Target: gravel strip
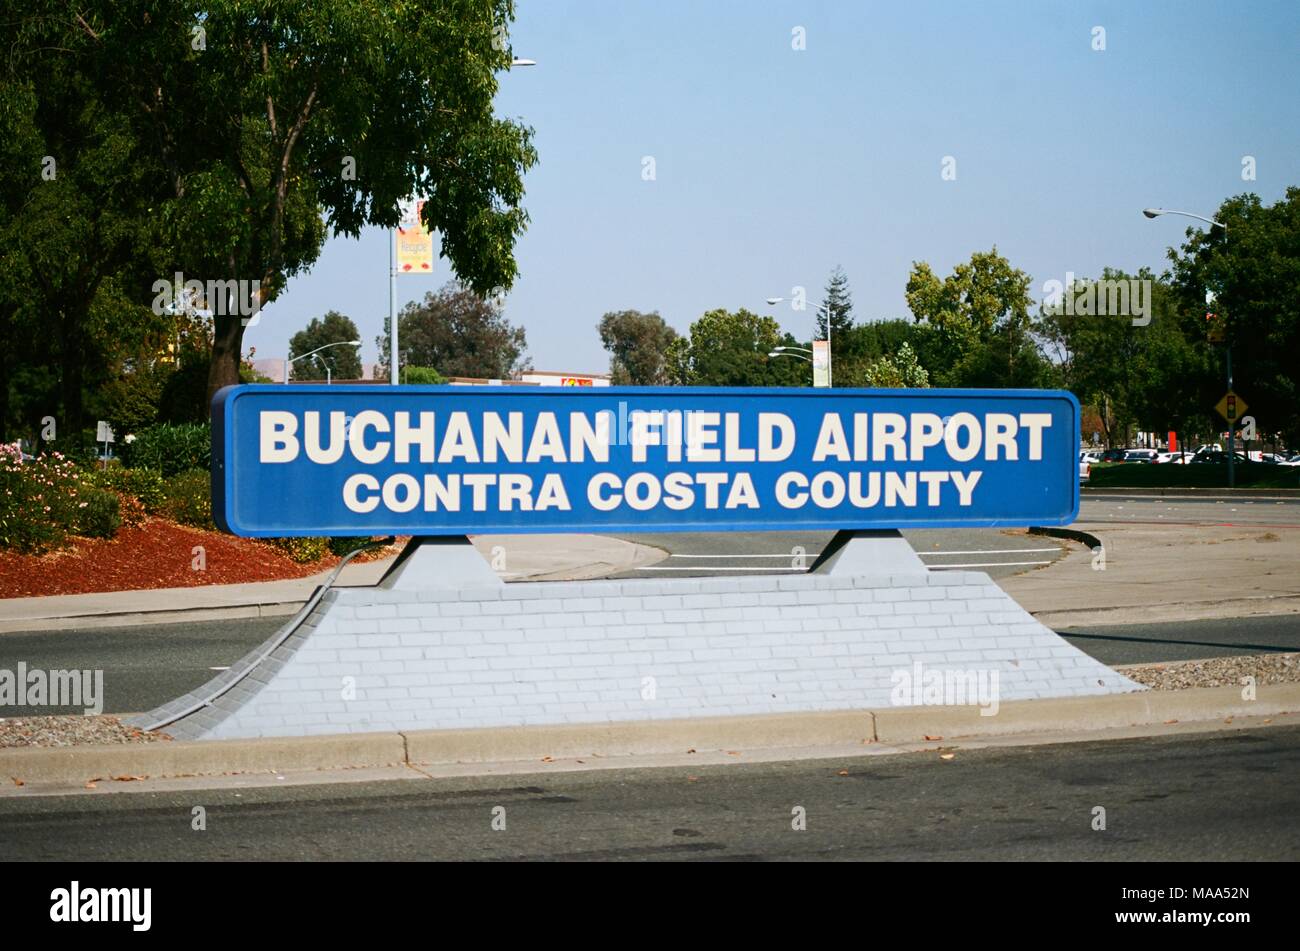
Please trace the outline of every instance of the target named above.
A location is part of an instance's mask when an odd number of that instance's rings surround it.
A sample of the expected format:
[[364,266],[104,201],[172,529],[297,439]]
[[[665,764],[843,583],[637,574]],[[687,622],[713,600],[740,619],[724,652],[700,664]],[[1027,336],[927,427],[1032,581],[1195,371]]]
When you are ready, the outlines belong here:
[[1171,690],[1203,687],[1241,686],[1244,677],[1254,677],[1256,685],[1300,682],[1300,653],[1270,653],[1258,655],[1220,657],[1211,659],[1123,666],[1115,667],[1117,671],[1138,682],[1157,690]]
[[117,717],[104,715],[98,716],[67,715],[0,719],[0,748],[27,747],[64,747],[86,745],[108,745],[155,742],[172,739],[165,734],[144,731],[123,724]]

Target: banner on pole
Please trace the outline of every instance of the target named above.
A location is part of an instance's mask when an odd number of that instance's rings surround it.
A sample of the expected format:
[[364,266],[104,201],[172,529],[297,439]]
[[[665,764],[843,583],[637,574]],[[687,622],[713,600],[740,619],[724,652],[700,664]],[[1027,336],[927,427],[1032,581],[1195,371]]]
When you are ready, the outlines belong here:
[[828,341],[822,340],[813,340],[812,345],[813,383],[814,387],[830,387],[830,354]]
[[395,234],[397,274],[431,274],[433,269],[433,236],[421,219],[424,199],[409,199],[401,203],[401,220]]

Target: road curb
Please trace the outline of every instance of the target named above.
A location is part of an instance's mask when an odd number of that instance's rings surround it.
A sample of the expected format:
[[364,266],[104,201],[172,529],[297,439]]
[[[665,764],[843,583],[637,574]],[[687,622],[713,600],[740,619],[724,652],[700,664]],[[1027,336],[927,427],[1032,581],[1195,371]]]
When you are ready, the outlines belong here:
[[1094,551],[1098,548],[1104,547],[1102,541],[1094,534],[1080,530],[1067,528],[1045,527],[1030,527],[1027,534],[1059,538],[1079,542]]
[[1033,734],[1040,742],[1044,733],[1095,730],[1278,715],[1300,710],[1300,683],[1258,686],[1256,701],[1245,700],[1239,687],[1199,688],[1071,698],[1011,701],[1001,704],[995,716],[982,716],[978,707],[935,706],[580,725],[538,726],[238,740],[169,742],[88,747],[0,749],[0,779],[31,786],[80,787],[95,780],[208,776],[240,773],[306,771],[402,765],[479,764],[546,760],[577,756],[612,757],[707,751],[806,749],[819,746],[922,743],[930,741]]
[[217,620],[291,616],[303,607],[307,599],[293,601],[256,603],[230,606],[94,613],[26,618],[9,618],[0,620],[0,635],[24,632],[80,630],[159,624],[169,624]]
[[1086,497],[1100,497],[1113,496],[1136,497],[1148,496],[1161,497],[1211,498],[1217,497],[1275,499],[1280,500],[1300,499],[1300,488],[1210,488],[1188,487],[1147,488],[1139,487],[1091,486],[1081,488],[1081,496]]

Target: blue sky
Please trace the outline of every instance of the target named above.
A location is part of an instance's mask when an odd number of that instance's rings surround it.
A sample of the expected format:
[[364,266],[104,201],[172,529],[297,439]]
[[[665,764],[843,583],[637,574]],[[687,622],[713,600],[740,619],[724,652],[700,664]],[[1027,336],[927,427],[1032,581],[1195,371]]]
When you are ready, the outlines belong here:
[[[541,161],[526,179],[530,226],[517,247],[521,275],[505,306],[511,320],[527,329],[529,355],[536,368],[596,372],[608,368],[595,326],[608,309],[657,310],[681,332],[708,308],[748,308],[773,315],[798,336],[809,337],[813,315],[763,303],[801,284],[815,300],[836,263],[848,271],[858,320],[907,316],[903,289],[913,261],[926,260],[941,273],[993,244],[1036,282],[1099,273],[1103,266],[1164,269],[1166,248],[1180,242],[1188,219],[1143,219],[1141,208],[1160,205],[1209,215],[1229,195],[1254,190],[1270,203],[1300,181],[1300,3],[1289,2],[911,2],[724,0],[521,0],[511,36],[515,55],[539,61],[502,77],[497,111],[533,126]],[[331,307],[357,321],[371,363],[388,302],[386,234],[372,229],[358,240],[331,239],[313,270],[295,279],[244,338],[260,358],[282,356],[293,333]],[[398,277],[399,305],[439,286],[452,275],[444,259],[432,277]],[[1243,156],[1255,157],[1257,180],[1242,181]],[[945,155],[956,161],[956,179],[940,177]],[[806,31],[806,50],[791,49],[795,27]],[[1093,50],[1093,27],[1105,29],[1105,51]],[[641,177],[645,156],[655,160],[655,181]]]

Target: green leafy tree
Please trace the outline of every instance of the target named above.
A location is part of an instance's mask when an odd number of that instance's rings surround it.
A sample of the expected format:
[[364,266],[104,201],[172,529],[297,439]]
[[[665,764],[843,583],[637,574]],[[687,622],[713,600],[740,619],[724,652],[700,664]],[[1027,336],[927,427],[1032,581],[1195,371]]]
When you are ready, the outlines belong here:
[[401,383],[409,385],[441,385],[447,383],[446,379],[433,368],[417,366],[402,366],[401,371]]
[[674,383],[681,385],[717,386],[791,386],[808,385],[811,380],[811,369],[805,361],[789,358],[772,358],[768,355],[778,346],[799,345],[791,335],[782,334],[776,320],[769,316],[760,316],[742,308],[734,312],[719,309],[708,311],[691,325],[688,337],[678,337],[669,347],[669,374]]
[[306,328],[294,334],[290,341],[289,350],[290,360],[331,344],[340,344],[305,357],[292,364],[290,371],[293,380],[360,379],[362,375],[361,361],[357,347],[345,345],[361,338],[354,322],[348,317],[330,309],[322,318],[313,318]]
[[1203,392],[1203,406],[1213,406],[1226,387],[1223,347],[1231,345],[1236,389],[1247,401],[1260,432],[1281,433],[1290,445],[1300,444],[1300,381],[1297,356],[1300,352],[1300,187],[1292,187],[1274,205],[1264,205],[1258,195],[1246,194],[1225,200],[1214,217],[1228,228],[1188,229],[1186,243],[1177,251],[1171,249],[1172,279],[1183,313],[1195,316],[1203,329],[1206,290],[1216,295],[1211,309],[1225,329],[1225,344],[1214,347],[1214,382]]
[[[34,1],[5,14],[6,62],[0,73],[0,140],[4,141],[0,175],[0,234],[6,249],[0,259],[0,323],[9,355],[0,359],[0,426],[14,422],[11,398],[16,388],[43,387],[30,404],[40,418],[53,417],[62,447],[77,440],[86,421],[86,396],[109,378],[116,357],[137,347],[157,326],[159,318],[132,300],[131,289],[145,273],[159,230],[156,206],[163,193],[159,166],[149,141],[131,126],[135,105],[114,97],[97,76],[104,61],[97,36],[75,17],[80,8],[64,2]],[[48,376],[23,371],[38,364],[52,368]]]
[[924,328],[911,320],[898,318],[852,324],[848,330],[833,339],[833,360],[834,378],[837,385],[849,387],[876,385],[867,382],[867,371],[873,364],[897,354],[903,346],[907,345],[919,361],[918,347],[920,339],[924,334]]
[[654,386],[668,384],[671,380],[667,359],[670,347],[678,335],[657,312],[645,313],[634,310],[605,313],[598,326],[603,347],[611,353],[610,366],[611,382],[616,385]]
[[[1169,283],[1144,269],[1133,275],[1109,267],[1103,271],[1101,281],[1150,281],[1149,323],[1136,323],[1130,313],[1069,312],[1074,308],[1045,305],[1036,329],[1052,354],[1062,382],[1085,404],[1096,406],[1107,445],[1128,445],[1133,427],[1149,431],[1206,431],[1211,424],[1200,409],[1212,371],[1212,357],[1203,341],[1195,341],[1196,319],[1189,320]],[[1088,282],[1081,281],[1066,293],[1082,294]]]
[[940,279],[925,262],[915,263],[906,288],[906,301],[916,320],[926,328],[917,341],[921,361],[937,385],[964,387],[1030,387],[1043,385],[1050,377],[1050,370],[1037,345],[1029,312],[1032,301],[1029,294],[1030,278],[994,249],[974,254],[969,263],[958,264],[950,276]]
[[[452,280],[435,293],[428,293],[422,301],[409,303],[399,314],[399,343],[403,365],[434,367],[443,375],[509,380],[530,365],[523,355],[526,348],[526,335],[523,327],[513,327],[497,302],[484,298],[469,288]],[[384,333],[376,340],[381,356],[381,367],[385,373],[389,365],[389,319],[384,320]]]
[[[289,278],[315,262],[327,232],[355,236],[368,224],[392,229],[399,223],[398,201],[415,193],[426,197],[422,214],[458,276],[479,293],[511,286],[517,271],[512,249],[528,218],[521,207],[524,172],[537,161],[529,129],[492,113],[498,73],[510,67],[511,51],[503,39],[514,12],[513,0],[452,0],[437,5],[347,0],[285,0],[272,4],[214,0],[197,12],[181,5],[120,5],[101,0],[81,5],[77,19],[102,50],[96,81],[119,101],[133,103],[138,128],[157,146],[170,196],[161,213],[170,229],[172,265],[200,280],[252,281],[263,305],[275,299]],[[246,315],[216,315],[208,392],[238,381]]]
[[929,384],[929,375],[925,368],[920,365],[917,355],[909,343],[903,342],[896,353],[880,357],[866,366],[861,386],[884,388],[927,388]]

